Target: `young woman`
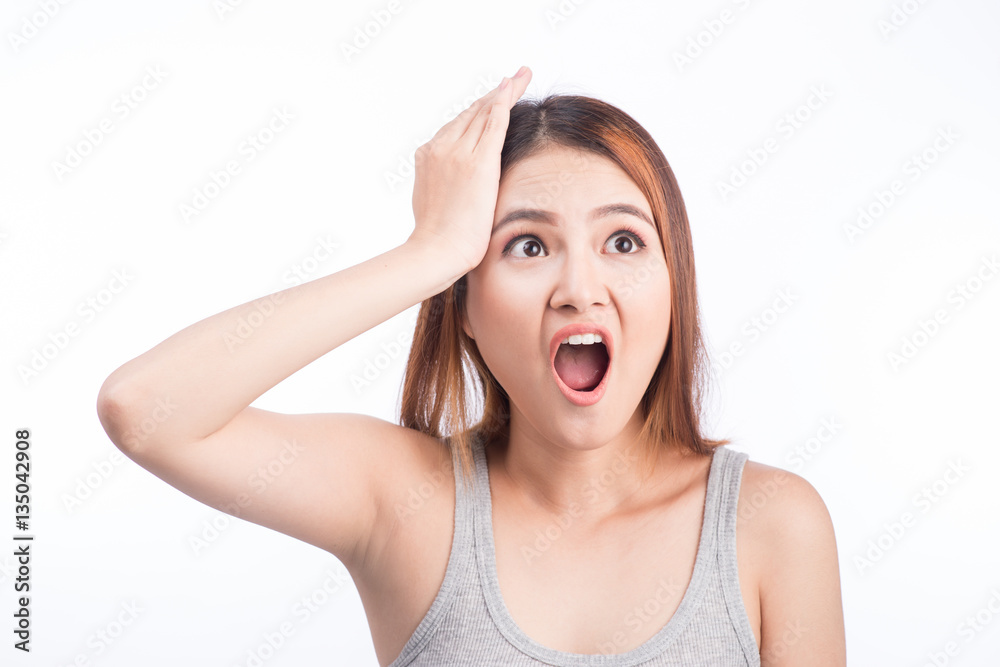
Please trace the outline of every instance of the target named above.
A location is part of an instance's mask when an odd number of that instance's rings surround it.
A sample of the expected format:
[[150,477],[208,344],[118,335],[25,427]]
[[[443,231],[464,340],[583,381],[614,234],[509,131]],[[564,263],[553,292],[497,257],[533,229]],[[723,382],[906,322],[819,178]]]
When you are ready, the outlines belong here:
[[[609,104],[577,95],[518,102],[532,75],[523,68],[446,125],[416,152],[415,229],[404,244],[359,265],[214,315],[177,333],[112,373],[98,395],[98,414],[111,439],[133,460],[185,493],[214,507],[321,547],[345,563],[362,597],[380,665],[844,665],[845,641],[835,536],[825,505],[808,481],[754,461],[701,434],[698,417],[704,364],[689,225],[674,175],[653,139],[632,118]],[[361,333],[420,302],[421,310],[403,389],[401,426],[360,414],[283,415],[249,406],[255,399],[289,375]],[[294,459],[258,493],[249,493],[248,477],[284,452],[288,439],[300,444]],[[177,408],[154,429],[142,428],[166,396]],[[256,314],[260,326],[233,344],[237,323]],[[481,401],[479,418],[470,417],[469,383]]]

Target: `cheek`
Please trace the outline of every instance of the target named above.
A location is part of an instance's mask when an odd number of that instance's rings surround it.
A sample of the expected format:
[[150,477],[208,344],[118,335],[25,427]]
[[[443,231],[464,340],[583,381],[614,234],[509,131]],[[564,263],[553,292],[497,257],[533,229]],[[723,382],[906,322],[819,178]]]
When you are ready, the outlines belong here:
[[664,312],[669,315],[671,291],[669,273],[662,257],[650,257],[645,260],[623,268],[622,273],[617,277],[615,288],[618,299],[624,308]]
[[504,343],[509,344],[515,331],[513,320],[518,311],[517,300],[510,297],[511,289],[502,289],[497,281],[477,276],[468,282],[466,309],[469,328],[485,361],[489,362],[498,355],[506,354]]
[[526,381],[526,377],[531,373],[531,365],[539,363],[538,341],[541,329],[540,317],[543,310],[537,301],[532,301],[525,290],[516,286],[516,282],[485,279],[477,275],[478,280],[469,280],[466,306],[470,325],[478,350],[489,368],[509,393],[517,385]]
[[619,281],[617,296],[623,328],[642,352],[635,358],[642,367],[658,363],[666,344],[671,322],[671,291],[668,270],[661,257],[659,261],[648,260],[628,269]]
[[477,341],[488,337],[490,332],[494,329],[498,311],[503,309],[504,305],[498,297],[503,295],[497,294],[493,286],[493,282],[478,275],[469,274],[467,279],[466,308],[468,322],[472,330],[472,335]]
[[[531,317],[531,308],[537,308],[538,287],[532,284],[530,279],[510,273],[506,273],[494,266],[481,266],[467,276],[467,311],[470,324],[477,339],[481,337],[497,338],[497,332],[519,327],[518,320],[523,320]],[[521,330],[522,335],[527,332]]]

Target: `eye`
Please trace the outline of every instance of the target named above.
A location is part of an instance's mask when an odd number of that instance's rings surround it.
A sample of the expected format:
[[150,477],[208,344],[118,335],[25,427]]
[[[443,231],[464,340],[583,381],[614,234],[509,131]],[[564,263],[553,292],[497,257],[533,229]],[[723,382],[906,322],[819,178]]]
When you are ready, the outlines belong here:
[[[501,252],[501,256],[511,256],[519,258],[531,258],[545,256],[544,249],[538,237],[531,234],[521,233],[516,236],[507,243]],[[647,246],[637,231],[628,227],[615,231],[609,238],[608,242],[613,249],[610,254],[636,254]]]
[[645,244],[637,233],[630,229],[620,229],[613,234],[609,240],[612,246],[617,252],[612,254],[635,254],[645,247]]
[[[503,256],[511,255],[515,257],[528,258],[541,256],[542,247],[537,237],[530,235],[519,235],[506,244],[502,252]],[[514,250],[523,250],[528,254],[523,254],[513,253]]]

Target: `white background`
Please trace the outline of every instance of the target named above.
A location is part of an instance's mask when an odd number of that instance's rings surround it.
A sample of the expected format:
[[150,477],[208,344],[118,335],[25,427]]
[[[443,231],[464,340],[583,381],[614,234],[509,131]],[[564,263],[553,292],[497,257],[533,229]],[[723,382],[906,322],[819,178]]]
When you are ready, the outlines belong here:
[[[134,2],[99,0],[61,4],[49,19],[38,2],[4,2],[0,23],[0,297],[2,305],[2,513],[13,516],[13,433],[21,427],[32,431],[32,654],[12,650],[13,546],[0,548],[0,664],[243,665],[284,620],[296,631],[264,665],[377,665],[362,606],[349,581],[305,620],[291,610],[342,568],[327,552],[199,504],[121,456],[99,425],[94,404],[101,383],[115,368],[196,320],[291,285],[284,277],[296,265],[313,269],[310,280],[358,263],[401,244],[412,230],[412,155],[448,118],[525,63],[535,72],[527,97],[559,92],[590,94],[620,106],[651,131],[676,172],[692,222],[704,327],[717,368],[708,429],[761,462],[795,471],[816,486],[834,518],[840,558],[850,665],[908,665],[988,665],[1000,654],[1000,601],[997,431],[1000,280],[984,261],[1000,256],[997,210],[1000,8],[986,0],[797,2],[526,2],[401,1],[399,11],[350,59],[342,51],[388,2]],[[405,349],[363,389],[350,381],[413,326],[415,307],[328,354],[261,397],[254,405],[283,412],[358,411],[394,421]],[[186,222],[179,210],[231,158],[243,168],[203,211]],[[295,117],[251,162],[239,150],[242,142],[265,127],[277,107]],[[113,128],[68,174],[55,169],[107,117]],[[142,611],[99,655],[94,633],[110,629],[129,603]],[[860,234],[848,237],[860,207],[876,210],[895,179],[898,195]],[[226,527],[197,555],[190,542],[214,520]],[[771,137],[777,147],[760,166],[744,162]],[[754,172],[728,197],[719,191],[735,172]],[[768,310],[783,289],[794,299],[776,318]],[[915,520],[894,538],[888,528],[909,512]],[[141,90],[147,67],[163,71],[160,82]],[[938,310],[944,317],[931,337],[920,329]],[[137,101],[126,118],[120,114],[122,94]],[[788,113],[799,118],[793,134],[781,129]],[[742,354],[726,360],[722,352],[742,342]],[[915,501],[924,488],[933,489],[934,503]],[[752,338],[753,317],[769,323]],[[934,162],[914,171],[914,155]],[[904,338],[919,346],[903,358]],[[979,631],[962,624],[979,613]],[[811,443],[809,460],[792,458]],[[338,248],[324,255],[320,239]]]

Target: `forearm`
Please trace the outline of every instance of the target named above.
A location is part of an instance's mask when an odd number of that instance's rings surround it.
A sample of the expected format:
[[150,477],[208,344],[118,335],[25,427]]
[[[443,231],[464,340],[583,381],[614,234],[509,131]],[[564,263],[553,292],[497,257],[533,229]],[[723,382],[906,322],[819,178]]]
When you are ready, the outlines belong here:
[[159,407],[161,413],[170,412],[169,419],[155,420],[156,428],[142,437],[144,447],[160,443],[204,438],[219,429],[262,394],[304,366],[360,334],[447,288],[465,272],[455,263],[434,255],[429,246],[411,240],[378,256],[338,272],[237,306],[191,325],[116,370],[103,384],[98,409],[112,439],[121,447],[131,424],[140,424]]

